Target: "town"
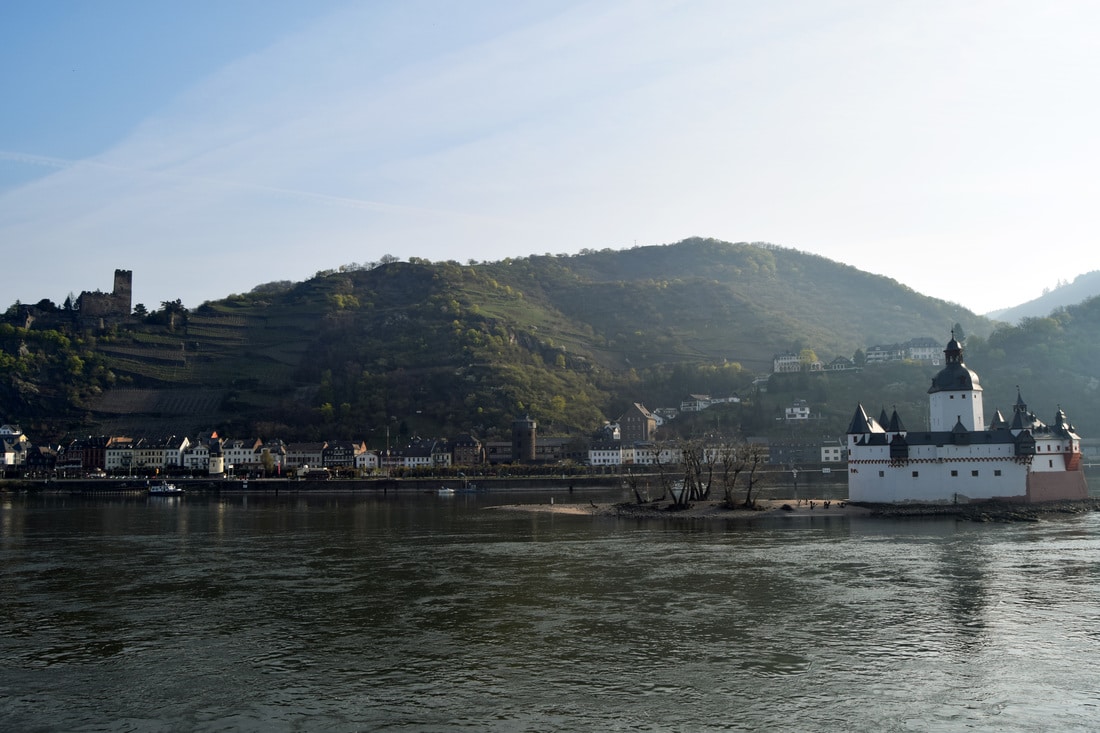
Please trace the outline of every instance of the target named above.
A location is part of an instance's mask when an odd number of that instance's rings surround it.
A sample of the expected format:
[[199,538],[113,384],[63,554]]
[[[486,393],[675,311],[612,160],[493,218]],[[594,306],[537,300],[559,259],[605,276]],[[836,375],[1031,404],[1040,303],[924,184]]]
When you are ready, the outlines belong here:
[[[540,435],[537,421],[526,416],[514,419],[509,440],[482,440],[468,433],[448,438],[413,437],[399,444],[386,430],[384,447],[371,448],[365,440],[284,441],[278,438],[236,438],[219,435],[216,431],[194,436],[87,435],[54,445],[41,445],[15,425],[0,425],[0,463],[7,478],[190,477],[265,478],[275,477],[319,479],[441,475],[486,472],[505,466],[550,472],[603,472],[626,468],[682,465],[686,448],[682,441],[658,439],[659,429],[679,417],[741,402],[739,395],[687,394],[677,407],[648,408],[635,402],[622,415],[587,437]],[[813,442],[776,440],[761,436],[746,438],[767,465],[784,470],[802,470],[842,476],[851,448],[841,437]],[[867,349],[866,364],[908,360],[940,365],[941,357],[932,338],[918,338],[902,344],[876,345]],[[789,373],[796,370],[841,371],[862,369],[852,359],[838,358],[827,365],[799,354],[783,353],[774,357],[773,373]],[[807,401],[798,399],[784,409],[783,420],[792,424],[811,421],[813,414]],[[715,463],[728,442],[713,436],[698,443],[703,460]],[[766,390],[767,376],[757,379],[753,387]],[[879,422],[890,423],[884,413]]]

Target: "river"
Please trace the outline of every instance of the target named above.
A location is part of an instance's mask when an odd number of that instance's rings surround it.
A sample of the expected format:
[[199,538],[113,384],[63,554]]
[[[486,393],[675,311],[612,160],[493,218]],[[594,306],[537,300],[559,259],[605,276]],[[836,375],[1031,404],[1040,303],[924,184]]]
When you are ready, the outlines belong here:
[[[1090,514],[1019,524],[980,524],[941,519],[783,516],[741,523],[657,522],[489,510],[494,503],[547,502],[547,494],[431,495],[298,494],[161,497],[0,496],[0,729],[7,731],[1004,731],[1095,730],[1100,723],[1100,515]],[[580,490],[556,502],[607,498]]]

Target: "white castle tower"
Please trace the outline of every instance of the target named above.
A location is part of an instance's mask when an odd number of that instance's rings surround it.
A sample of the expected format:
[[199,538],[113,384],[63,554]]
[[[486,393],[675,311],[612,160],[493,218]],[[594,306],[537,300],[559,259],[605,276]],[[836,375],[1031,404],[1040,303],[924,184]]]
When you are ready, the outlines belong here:
[[985,429],[982,398],[982,391],[977,374],[966,367],[962,360],[962,346],[953,334],[944,351],[946,366],[933,378],[932,385],[928,391],[930,404],[930,427],[932,431],[950,431],[959,423],[968,430],[972,431]]

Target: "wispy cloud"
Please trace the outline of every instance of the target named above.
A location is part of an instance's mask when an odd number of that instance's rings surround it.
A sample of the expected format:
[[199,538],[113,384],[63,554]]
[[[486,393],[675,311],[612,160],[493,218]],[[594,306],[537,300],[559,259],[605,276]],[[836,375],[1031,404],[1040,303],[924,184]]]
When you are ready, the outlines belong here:
[[[197,303],[269,279],[300,279],[319,269],[390,253],[439,259],[494,258],[536,252],[671,241],[695,234],[738,240],[767,240],[813,251],[891,276],[939,297],[970,298],[965,273],[943,271],[941,257],[968,250],[992,268],[1006,245],[1049,234],[1076,243],[1096,235],[1084,210],[1093,200],[1091,131],[1098,120],[1096,105],[1086,94],[1091,43],[1084,29],[1096,13],[1085,6],[995,8],[947,3],[882,5],[856,2],[753,4],[688,0],[644,3],[543,3],[502,10],[493,4],[377,3],[350,6],[263,51],[230,63],[136,124],[124,141],[92,158],[76,161],[3,150],[0,160],[57,170],[0,196],[0,238],[52,247],[51,278],[73,262],[73,288],[88,287],[87,272],[125,265],[135,269],[135,287]],[[1077,274],[1050,269],[1047,280]]]

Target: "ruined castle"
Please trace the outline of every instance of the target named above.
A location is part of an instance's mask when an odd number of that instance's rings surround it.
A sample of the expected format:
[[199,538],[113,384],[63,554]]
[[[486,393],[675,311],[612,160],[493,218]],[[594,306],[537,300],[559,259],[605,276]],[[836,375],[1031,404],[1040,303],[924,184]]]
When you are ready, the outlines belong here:
[[83,291],[77,300],[79,317],[82,324],[89,327],[103,327],[127,321],[132,311],[132,271],[115,269],[113,291],[109,293]]

